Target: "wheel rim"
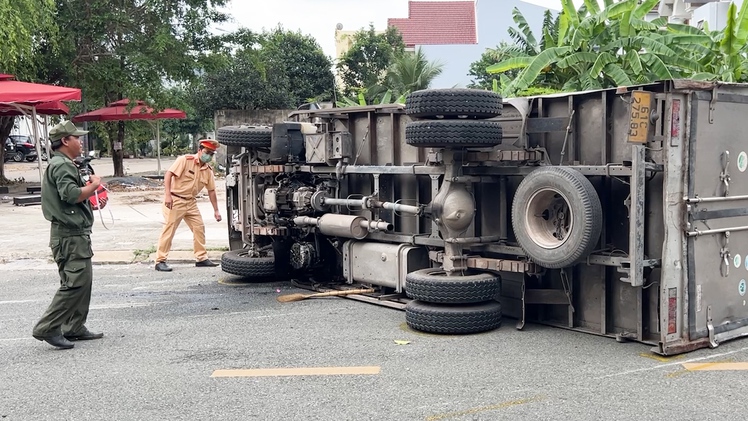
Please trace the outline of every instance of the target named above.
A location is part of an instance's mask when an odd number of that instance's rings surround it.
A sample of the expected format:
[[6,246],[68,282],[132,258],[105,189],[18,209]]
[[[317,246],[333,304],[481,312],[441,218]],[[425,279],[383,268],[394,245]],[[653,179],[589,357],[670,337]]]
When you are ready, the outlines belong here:
[[22,162],[24,158],[22,154],[20,153],[16,153],[16,154],[13,158],[14,161],[17,162]]
[[558,190],[551,188],[545,188],[535,192],[529,199],[525,215],[525,228],[530,236],[537,245],[545,249],[554,249],[563,245],[568,239],[573,229],[573,212],[568,199]]
[[237,252],[237,256],[242,258],[257,259],[267,258],[269,257],[266,252],[265,254],[264,252],[260,252],[258,256],[252,256],[249,249],[241,249],[243,250]]

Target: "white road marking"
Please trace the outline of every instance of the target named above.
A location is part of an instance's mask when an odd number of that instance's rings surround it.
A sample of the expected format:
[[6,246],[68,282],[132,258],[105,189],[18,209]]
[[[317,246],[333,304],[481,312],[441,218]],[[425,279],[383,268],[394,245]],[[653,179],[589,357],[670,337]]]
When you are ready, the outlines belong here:
[[115,309],[137,307],[144,307],[159,304],[171,303],[173,301],[155,301],[157,302],[138,303],[134,303],[106,304],[92,305],[88,308],[91,310],[108,309]]
[[0,339],[0,342],[20,341],[25,340],[36,340],[32,337],[26,337],[22,338],[12,338]]
[[[257,311],[236,312],[222,313],[218,312],[213,314],[208,314],[188,316],[190,318],[216,317],[220,317],[234,315],[244,315],[261,312],[259,310]],[[251,317],[249,318],[256,319],[274,317],[286,316],[304,314],[308,314],[308,312],[293,312],[291,313],[278,313],[268,314]]]
[[597,380],[620,376],[649,371],[676,366],[681,366],[685,364],[723,357],[741,352],[748,351],[748,347],[744,347],[736,350],[691,359],[687,360],[663,364],[657,366],[625,371],[617,373],[611,374],[596,378]]
[[25,303],[41,301],[42,300],[9,300],[5,301],[0,301],[0,305],[7,304],[14,304]]

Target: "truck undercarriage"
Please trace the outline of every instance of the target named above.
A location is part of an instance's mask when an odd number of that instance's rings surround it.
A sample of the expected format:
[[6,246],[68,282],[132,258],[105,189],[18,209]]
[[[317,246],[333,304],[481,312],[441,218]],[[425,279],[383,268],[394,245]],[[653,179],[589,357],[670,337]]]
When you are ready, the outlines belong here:
[[744,212],[748,186],[730,182],[742,176],[748,163],[738,121],[748,105],[745,86],[669,81],[644,86],[506,100],[491,92],[465,89],[438,89],[413,92],[404,104],[297,111],[273,127],[229,126],[218,128],[217,139],[228,148],[227,198],[230,250],[222,258],[223,271],[250,279],[287,278],[299,286],[320,291],[370,286],[376,292],[348,297],[404,310],[406,322],[412,329],[447,334],[474,333],[498,329],[504,315],[516,318],[519,330],[529,321],[654,345],[652,351],[669,356],[747,334],[748,312],[744,299],[748,264],[735,263],[748,249],[748,212]]

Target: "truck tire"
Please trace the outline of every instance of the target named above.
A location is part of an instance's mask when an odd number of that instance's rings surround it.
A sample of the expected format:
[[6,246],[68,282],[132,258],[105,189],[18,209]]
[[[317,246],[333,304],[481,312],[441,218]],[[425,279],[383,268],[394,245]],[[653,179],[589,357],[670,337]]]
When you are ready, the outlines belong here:
[[532,261],[543,267],[553,269],[570,267],[587,257],[594,249],[600,237],[603,217],[600,200],[591,182],[579,171],[564,167],[550,166],[538,169],[527,175],[519,185],[515,194],[512,207],[512,226],[518,243]]
[[229,146],[239,146],[251,148],[268,148],[271,146],[272,134],[272,128],[264,126],[253,126],[242,125],[238,126],[225,126],[218,129],[216,136],[219,143]]
[[224,272],[246,278],[252,278],[273,279],[275,276],[275,259],[273,254],[269,253],[263,257],[249,257],[247,248],[225,252],[221,258],[221,267]]
[[406,97],[405,113],[415,118],[472,118],[479,119],[495,117],[501,115],[503,104],[502,97],[498,94],[490,91],[460,88],[450,89],[431,89],[416,91]]
[[447,148],[461,148],[470,147],[477,148],[492,147],[502,143],[502,128],[499,123],[488,121],[442,120],[425,120],[412,122],[406,124],[405,133],[406,143],[413,146],[420,147]]
[[500,278],[490,273],[475,273],[462,276],[458,275],[448,275],[442,270],[438,268],[427,268],[416,271],[407,274],[405,287],[407,296],[419,301],[431,303],[460,304],[477,303],[492,300],[498,295],[500,284]]
[[500,327],[502,315],[500,302],[490,301],[477,304],[452,305],[430,304],[415,300],[409,302],[405,308],[406,322],[409,327],[415,330],[426,332],[446,334],[465,334],[489,331]]

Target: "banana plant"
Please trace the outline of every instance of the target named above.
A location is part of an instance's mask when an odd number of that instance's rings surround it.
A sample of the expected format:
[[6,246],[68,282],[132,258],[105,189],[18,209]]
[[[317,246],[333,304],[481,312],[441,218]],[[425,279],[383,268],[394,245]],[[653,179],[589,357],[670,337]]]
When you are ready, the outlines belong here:
[[[369,88],[360,88],[355,98],[344,97],[336,102],[336,107],[340,108],[349,107],[353,107],[371,105],[382,105],[392,103],[393,91],[390,89],[384,89],[381,87],[376,86]],[[405,93],[396,99],[393,103],[403,104],[405,103],[406,95]],[[367,96],[368,96],[372,99],[367,102]]]
[[504,95],[514,95],[536,84],[539,77],[550,72],[564,74],[562,86],[552,86],[565,91],[595,89],[669,79],[704,70],[702,64],[677,50],[669,47],[660,28],[666,24],[664,18],[649,22],[644,18],[654,7],[659,0],[625,0],[617,2],[606,0],[602,9],[596,0],[585,0],[580,9],[575,9],[572,0],[562,0],[562,11],[559,17],[557,39],[554,45],[546,44],[546,48],[537,54],[512,57],[487,68],[487,73],[501,73],[516,69],[522,69],[518,76],[505,87]]
[[667,25],[667,32],[662,41],[667,43],[684,57],[688,57],[699,62],[702,67],[701,71],[694,72],[690,77],[697,80],[719,80],[729,82],[743,82],[748,81],[748,48],[745,44],[748,40],[748,1],[744,1],[739,10],[732,2],[728,7],[727,19],[724,29],[716,31],[710,31],[707,25],[703,30],[689,25],[676,24],[672,23]]

